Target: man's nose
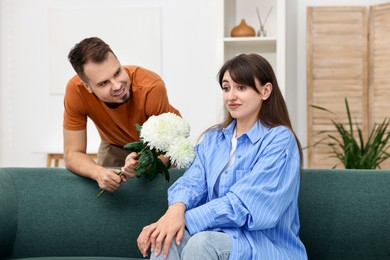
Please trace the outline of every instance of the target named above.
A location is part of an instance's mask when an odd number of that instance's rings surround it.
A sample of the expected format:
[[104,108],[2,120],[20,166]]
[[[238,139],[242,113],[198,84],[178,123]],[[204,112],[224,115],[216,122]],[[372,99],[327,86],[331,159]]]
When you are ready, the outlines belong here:
[[117,80],[113,79],[112,82],[113,90],[117,90],[121,88],[121,82]]

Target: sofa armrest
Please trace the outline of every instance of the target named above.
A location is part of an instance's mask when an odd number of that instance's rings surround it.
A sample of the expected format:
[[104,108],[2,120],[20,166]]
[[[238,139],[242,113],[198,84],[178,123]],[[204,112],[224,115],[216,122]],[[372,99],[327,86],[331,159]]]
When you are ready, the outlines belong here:
[[16,194],[12,180],[12,178],[6,173],[0,175],[0,256],[11,256],[16,235],[17,223],[17,205]]

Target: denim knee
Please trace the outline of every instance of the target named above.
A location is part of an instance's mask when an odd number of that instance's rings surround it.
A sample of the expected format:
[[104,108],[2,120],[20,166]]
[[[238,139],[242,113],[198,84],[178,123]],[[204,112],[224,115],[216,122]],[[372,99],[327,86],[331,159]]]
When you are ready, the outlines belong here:
[[214,259],[223,260],[228,259],[230,252],[230,239],[228,235],[222,232],[208,231],[203,231],[191,236],[183,250],[181,259],[185,260],[206,259]]

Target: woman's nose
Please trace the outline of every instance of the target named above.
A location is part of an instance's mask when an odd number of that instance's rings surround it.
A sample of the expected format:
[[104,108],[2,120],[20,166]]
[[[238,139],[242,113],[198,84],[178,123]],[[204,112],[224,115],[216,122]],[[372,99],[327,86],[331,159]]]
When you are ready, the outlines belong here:
[[229,100],[233,100],[236,99],[236,93],[234,89],[231,89],[227,94]]

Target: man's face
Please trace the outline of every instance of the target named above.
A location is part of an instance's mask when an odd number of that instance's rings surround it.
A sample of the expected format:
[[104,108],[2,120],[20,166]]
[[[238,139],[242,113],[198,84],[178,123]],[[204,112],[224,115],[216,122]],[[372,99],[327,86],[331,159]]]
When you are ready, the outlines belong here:
[[88,82],[82,82],[86,88],[90,93],[94,93],[98,98],[104,102],[109,103],[120,104],[126,102],[130,97],[130,79],[128,75],[121,65],[117,58],[111,53],[108,53],[106,60],[99,64],[89,62],[84,65],[84,71],[88,79]]

